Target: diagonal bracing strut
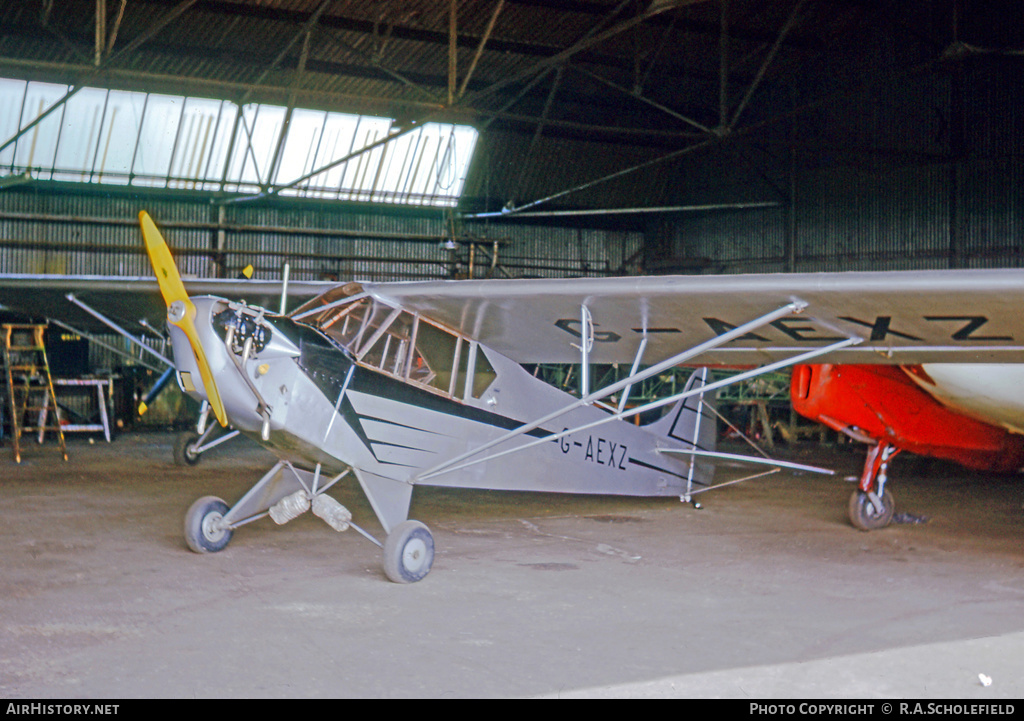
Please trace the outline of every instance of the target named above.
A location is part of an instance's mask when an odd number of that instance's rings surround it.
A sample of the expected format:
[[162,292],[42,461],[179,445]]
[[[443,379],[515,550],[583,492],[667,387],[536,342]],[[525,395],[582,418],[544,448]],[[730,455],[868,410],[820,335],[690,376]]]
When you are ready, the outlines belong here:
[[685,362],[694,357],[736,339],[785,316],[803,311],[807,304],[802,301],[796,300],[785,306],[672,357],[647,369],[585,396],[567,406],[521,426],[490,441],[422,472],[409,480],[412,484],[446,473],[455,471],[544,443],[557,440],[565,436],[671,404],[686,398],[806,361],[833,351],[863,342],[863,338],[851,336],[830,345],[822,347],[749,371],[625,411],[620,411],[594,422],[543,437],[520,446],[480,458],[470,459],[504,442],[529,432],[580,407],[591,404],[616,392]]

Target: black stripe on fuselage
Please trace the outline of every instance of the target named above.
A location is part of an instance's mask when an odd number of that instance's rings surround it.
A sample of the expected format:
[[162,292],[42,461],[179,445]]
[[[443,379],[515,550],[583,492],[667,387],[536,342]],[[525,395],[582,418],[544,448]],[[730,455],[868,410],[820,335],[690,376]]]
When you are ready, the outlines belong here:
[[[522,426],[522,421],[470,406],[448,397],[423,389],[374,369],[357,365],[347,389],[443,414],[491,426],[503,430],[513,430]],[[300,347],[299,366],[333,405],[344,387],[345,379],[354,361],[338,349],[304,341]],[[363,432],[359,421],[363,418],[393,423],[385,419],[379,419],[358,414],[346,398],[339,409],[342,415],[368,448],[370,440]],[[526,435],[539,438],[551,435],[551,431],[538,428],[527,432]],[[406,426],[427,432],[436,432],[429,428],[423,429]]]

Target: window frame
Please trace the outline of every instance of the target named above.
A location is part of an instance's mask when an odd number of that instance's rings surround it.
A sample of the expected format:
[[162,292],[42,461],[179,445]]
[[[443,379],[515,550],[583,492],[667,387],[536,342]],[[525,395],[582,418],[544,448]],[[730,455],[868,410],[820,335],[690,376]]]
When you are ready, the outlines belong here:
[[[358,365],[379,372],[413,386],[425,389],[460,402],[479,399],[497,376],[493,366],[484,358],[485,369],[479,364],[480,344],[447,326],[417,313],[394,306],[358,292],[347,302],[333,302],[318,315],[302,320],[314,326],[351,354]],[[452,339],[450,368],[431,368],[428,357],[419,350],[424,327],[430,327]],[[423,358],[431,372],[431,378],[423,382],[413,377],[413,365],[417,357]],[[409,316],[407,335],[392,332],[397,322],[405,315]],[[431,383],[433,379],[446,372],[451,374],[444,387]],[[347,339],[349,323],[359,323],[359,328]],[[479,386],[481,372],[490,379],[485,386]],[[374,318],[382,318],[375,327]],[[334,327],[343,320],[341,329]],[[356,317],[361,309],[362,318]],[[396,341],[400,345],[391,348]]]
[[283,197],[330,201],[447,208],[455,207],[464,193],[473,158],[479,146],[480,132],[471,125],[441,122],[415,123],[403,128],[391,117],[322,110],[262,103],[239,104],[227,98],[160,93],[0,77],[0,141],[11,138],[0,150],[0,167],[14,174],[28,172],[36,179],[89,184],[242,193],[270,192]]

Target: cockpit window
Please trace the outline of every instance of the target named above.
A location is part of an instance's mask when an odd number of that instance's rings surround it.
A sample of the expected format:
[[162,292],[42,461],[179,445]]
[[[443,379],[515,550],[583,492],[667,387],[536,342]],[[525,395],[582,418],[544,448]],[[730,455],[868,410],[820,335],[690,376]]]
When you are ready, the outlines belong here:
[[486,390],[497,377],[495,370],[486,357],[482,352],[478,352],[476,356],[471,394],[473,398],[480,398]]
[[293,318],[312,324],[353,355],[360,362],[412,383],[430,388],[447,395],[478,398],[495,378],[495,372],[481,351],[477,353],[477,345],[446,329],[409,312],[390,307],[362,294],[362,288],[354,283],[348,293],[331,291],[333,297],[322,296],[292,314]]
[[319,328],[342,346],[354,351],[353,345],[358,346],[359,341],[366,331],[369,320],[368,313],[372,307],[372,302],[368,297],[325,312],[320,319]]
[[300,306],[289,314],[292,319],[315,325],[334,309],[363,294],[363,289],[360,283],[351,282],[334,287]]
[[414,317],[408,312],[391,311],[382,321],[371,320],[368,326],[373,329],[372,335],[364,331],[362,340],[358,348],[357,358],[364,363],[400,377],[405,377],[407,369],[414,322]]
[[430,386],[449,394],[454,394],[455,373],[458,361],[457,357],[461,342],[460,338],[444,330],[420,319],[417,330],[413,360],[408,380]]

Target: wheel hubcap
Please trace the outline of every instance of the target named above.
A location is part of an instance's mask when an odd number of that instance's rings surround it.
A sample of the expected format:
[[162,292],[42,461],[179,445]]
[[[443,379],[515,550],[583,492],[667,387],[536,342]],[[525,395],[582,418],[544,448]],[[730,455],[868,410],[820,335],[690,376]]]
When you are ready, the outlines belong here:
[[224,517],[219,513],[211,513],[204,517],[202,524],[202,529],[204,537],[211,542],[217,542],[224,538],[226,531],[221,522]]
[[402,558],[403,564],[405,568],[411,571],[417,571],[422,567],[427,555],[427,548],[425,543],[421,539],[413,538],[407,543],[403,551]]

